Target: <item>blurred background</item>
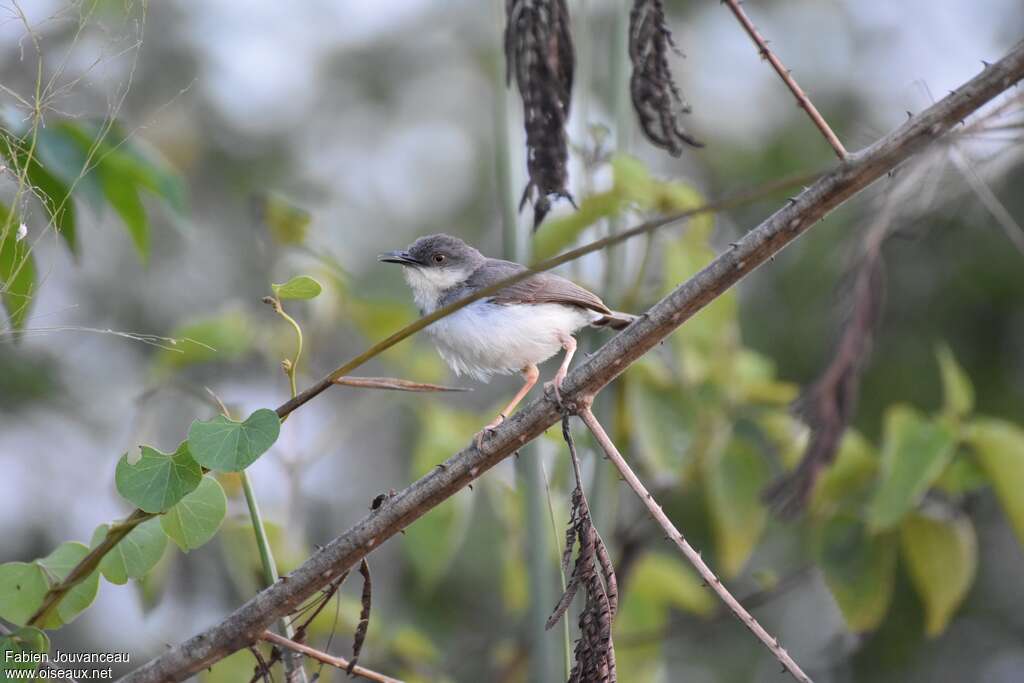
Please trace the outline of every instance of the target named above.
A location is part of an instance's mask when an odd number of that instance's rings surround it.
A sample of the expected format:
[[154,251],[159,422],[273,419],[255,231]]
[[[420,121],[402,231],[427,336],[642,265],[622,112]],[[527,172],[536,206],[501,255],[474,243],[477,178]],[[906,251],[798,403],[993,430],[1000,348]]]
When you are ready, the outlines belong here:
[[[28,561],[131,511],[114,487],[114,464],[142,442],[172,452],[194,419],[212,417],[208,386],[238,415],[281,404],[290,394],[280,361],[294,353],[294,331],[260,301],[274,284],[303,273],[324,283],[321,297],[285,306],[305,331],[299,389],[417,316],[404,282],[375,256],[434,231],[459,235],[489,255],[529,259],[531,216],[512,214],[526,180],[521,102],[504,84],[503,3],[431,0],[270,2],[255,1],[0,0],[0,102],[8,130],[28,124],[37,79],[51,88],[41,127],[82,126],[108,117],[166,173],[161,191],[142,192],[147,247],[129,237],[122,207],[76,193],[78,253],[72,254],[31,199],[19,206],[33,249],[38,282],[22,333],[0,332],[0,561]],[[874,527],[838,557],[828,536],[839,513],[859,524],[884,476],[896,411],[923,420],[1024,424],[1024,255],[1016,221],[1024,221],[1020,92],[1013,89],[989,119],[857,197],[691,322],[604,393],[600,408],[621,448],[691,540],[816,681],[1024,681],[1024,524],[964,436],[905,514],[956,521],[955,561],[925,554],[924,566],[958,565],[964,590],[947,597],[916,560],[909,526]],[[375,606],[361,663],[409,681],[564,681],[566,633],[542,627],[560,592],[558,563],[572,482],[557,429],[517,460],[504,463],[371,555]],[[679,50],[670,63],[693,112],[682,123],[707,146],[672,158],[642,138],[629,105],[625,43],[628,2],[569,0],[578,60],[570,131],[570,187],[578,200],[616,186],[611,153],[635,157],[655,182],[672,181],[694,197],[717,198],[834,164],[833,153],[720,2],[665,2]],[[465,445],[516,389],[519,378],[497,378],[488,386],[450,375],[425,337],[401,343],[359,372],[470,387],[470,394],[398,394],[337,387],[293,414],[274,448],[249,470],[283,572],[363,517],[374,495],[403,487]],[[850,150],[862,149],[996,60],[1024,34],[1024,13],[1016,0],[751,2],[743,6]],[[700,586],[581,434],[585,479],[596,520],[618,569],[623,604],[615,632],[620,681],[780,681],[777,662]],[[171,546],[147,577],[124,586],[102,583],[94,606],[50,637],[58,650],[130,651],[125,672],[219,620],[258,591],[262,575],[237,477],[224,476],[229,511],[216,539],[187,555]],[[887,294],[849,439],[866,464],[857,483],[840,482],[797,521],[782,522],[757,499],[761,488],[798,458],[808,435],[787,406],[827,365],[847,304],[843,282],[884,206],[895,217],[883,253]],[[617,307],[640,312],[781,205],[797,188],[576,261],[561,270]],[[311,643],[347,655],[358,612],[359,580],[353,576],[309,631]],[[209,681],[248,680],[253,657],[244,650],[200,676]],[[579,233],[580,243],[639,221],[651,207],[634,206]],[[18,186],[9,172],[0,185],[8,205]],[[942,619],[928,593],[954,603]],[[594,349],[606,338],[587,334],[583,346]],[[559,201],[551,221],[572,212]]]

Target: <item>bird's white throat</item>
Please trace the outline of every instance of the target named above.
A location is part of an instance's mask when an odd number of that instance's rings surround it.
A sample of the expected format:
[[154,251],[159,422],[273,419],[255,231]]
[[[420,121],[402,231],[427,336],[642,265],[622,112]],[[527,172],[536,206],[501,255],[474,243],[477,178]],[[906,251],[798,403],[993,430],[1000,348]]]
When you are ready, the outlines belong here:
[[411,266],[406,266],[402,268],[404,278],[412,290],[414,301],[423,314],[428,314],[434,311],[438,306],[438,301],[446,290],[465,281],[472,273],[466,268],[423,268]]

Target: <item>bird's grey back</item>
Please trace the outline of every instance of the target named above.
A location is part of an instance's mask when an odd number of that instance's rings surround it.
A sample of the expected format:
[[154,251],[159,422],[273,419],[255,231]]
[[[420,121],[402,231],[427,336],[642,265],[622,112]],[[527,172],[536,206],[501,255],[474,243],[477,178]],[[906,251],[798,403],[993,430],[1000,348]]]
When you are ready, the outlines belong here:
[[[555,303],[575,306],[606,314],[612,313],[599,297],[569,280],[554,274],[545,272],[536,274],[502,289],[488,300],[500,304],[532,304]],[[498,282],[526,269],[524,266],[510,261],[489,258],[470,275],[464,283],[451,288],[442,297],[439,305],[444,306],[482,288]]]

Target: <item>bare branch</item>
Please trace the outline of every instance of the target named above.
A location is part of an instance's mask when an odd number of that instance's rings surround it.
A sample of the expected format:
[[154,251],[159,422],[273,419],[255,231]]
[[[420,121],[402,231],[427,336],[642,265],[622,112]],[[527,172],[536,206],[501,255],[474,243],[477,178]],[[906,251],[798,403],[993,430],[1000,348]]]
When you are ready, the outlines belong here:
[[775,656],[797,681],[804,683],[813,683],[779,643],[778,639],[769,634],[726,588],[704,561],[701,556],[685,539],[626,462],[587,405],[583,405],[578,414],[591,432],[605,454],[645,506],[651,516],[665,532],[669,540],[673,542],[704,580],[737,617]]
[[[974,111],[1024,78],[1024,41],[981,74],[861,152],[855,153],[772,215],[690,279],[680,285],[570,373],[562,384],[562,398],[569,402],[591,397],[698,311],[806,231],[835,208],[932,143]],[[561,415],[553,396],[541,396],[504,422],[478,449],[473,443],[391,498],[317,552],[285,579],[259,593],[220,622],[174,647],[121,680],[132,683],[181,681],[237,650],[249,646],[275,620],[292,611],[382,543],[449,498],[559,420]],[[330,386],[330,381],[348,373],[372,352],[368,351],[332,373],[324,387],[315,386],[278,409],[278,415],[289,412]],[[396,344],[441,316],[440,310],[372,348]]]
[[756,46],[761,57],[768,61],[795,97],[799,106],[805,110],[812,121],[822,134],[833,149],[840,160],[844,160],[848,157],[848,153],[836,135],[781,61],[767,46],[767,42],[759,33],[757,29],[741,7],[740,0],[722,0],[730,9]]
[[270,631],[265,631],[260,635],[260,639],[298,653],[302,654],[331,666],[372,681],[380,683],[402,683],[402,681],[357,665],[349,669],[351,663],[344,658],[331,655],[301,643],[295,642]]

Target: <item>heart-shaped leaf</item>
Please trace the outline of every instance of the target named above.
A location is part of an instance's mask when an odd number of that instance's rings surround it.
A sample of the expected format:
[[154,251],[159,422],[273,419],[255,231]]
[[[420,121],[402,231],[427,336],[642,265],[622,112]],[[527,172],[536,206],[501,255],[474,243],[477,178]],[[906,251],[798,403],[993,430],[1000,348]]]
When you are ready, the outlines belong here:
[[[73,620],[94,601],[98,591],[99,571],[95,571],[86,578],[71,588],[54,608],[49,611],[41,627],[46,628],[56,628]],[[65,542],[56,548],[51,554],[37,562],[46,572],[54,584],[65,579],[70,572],[89,553],[89,549],[85,544],[77,542]]]
[[19,671],[35,671],[38,667],[40,662],[33,656],[48,653],[50,648],[50,640],[44,632],[34,627],[22,627],[0,638],[0,680],[18,680],[23,678],[10,672]]
[[190,453],[187,442],[183,442],[173,455],[163,453],[148,446],[141,446],[141,458],[133,464],[129,463],[128,454],[123,455],[118,463],[115,475],[116,488],[122,496],[146,512],[157,513],[167,510],[197,486],[202,476],[202,469]]
[[188,446],[193,458],[200,464],[210,469],[223,472],[244,470],[273,445],[279,435],[280,420],[275,412],[269,409],[258,409],[243,422],[233,421],[221,415],[207,421],[194,421],[189,429]]
[[322,292],[322,287],[320,283],[312,277],[306,276],[298,276],[291,278],[288,282],[281,284],[272,284],[272,289],[277,297],[281,299],[311,299],[316,297]]
[[37,563],[11,562],[0,565],[0,617],[14,624],[24,625],[40,606],[45,595],[49,589],[49,583],[45,572]]
[[[124,584],[130,579],[139,579],[151,570],[163,556],[167,543],[167,537],[161,528],[159,519],[153,518],[138,525],[105,555],[99,566],[100,571],[107,580],[115,584]],[[94,532],[91,545],[94,547],[106,537],[109,527],[105,524],[98,527]]]
[[200,547],[215,535],[226,513],[226,497],[220,484],[212,476],[204,476],[198,487],[160,517],[160,525],[164,532],[185,552]]

